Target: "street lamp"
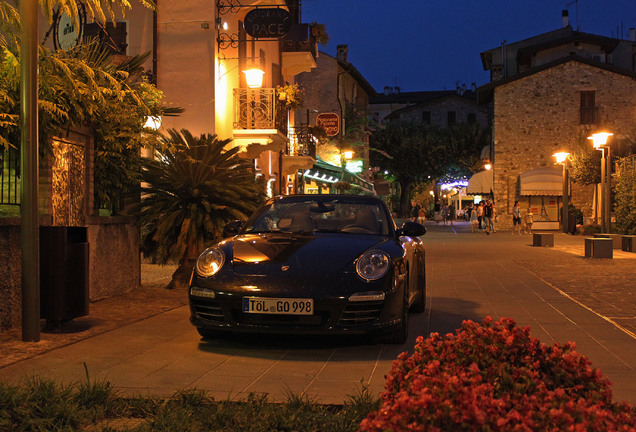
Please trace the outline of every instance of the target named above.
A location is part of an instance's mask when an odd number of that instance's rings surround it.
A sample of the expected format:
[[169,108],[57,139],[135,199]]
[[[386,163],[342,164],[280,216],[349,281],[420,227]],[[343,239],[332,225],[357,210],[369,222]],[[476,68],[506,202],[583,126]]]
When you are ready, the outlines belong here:
[[[595,149],[602,151],[601,166],[601,195],[599,200],[601,203],[601,221],[602,231],[608,234],[611,230],[610,192],[611,176],[611,161],[610,148],[607,144],[608,137],[613,136],[613,133],[605,132],[598,132],[587,138],[591,140]],[[607,159],[605,156],[605,149],[607,149]]]
[[494,186],[494,173],[493,166],[489,161],[485,163],[484,167],[487,171],[491,171],[492,175],[491,176],[492,181],[491,186],[490,193],[493,204],[494,202],[494,190],[493,192]]
[[264,71],[256,67],[251,67],[251,68],[243,71],[246,77],[246,83],[248,88],[258,88],[262,87]]
[[563,188],[562,211],[562,227],[563,233],[568,233],[569,223],[569,198],[568,177],[567,160],[570,153],[564,152],[558,152],[553,155],[555,158],[557,164],[562,164],[563,168]]

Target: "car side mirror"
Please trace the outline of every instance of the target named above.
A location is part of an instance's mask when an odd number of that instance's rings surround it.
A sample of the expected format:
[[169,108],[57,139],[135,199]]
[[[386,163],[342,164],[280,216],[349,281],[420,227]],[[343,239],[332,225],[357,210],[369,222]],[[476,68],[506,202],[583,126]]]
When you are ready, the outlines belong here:
[[238,233],[243,226],[244,222],[239,220],[235,220],[226,224],[223,230],[222,236],[225,238],[232,237],[238,234]]
[[421,224],[414,222],[407,221],[403,224],[401,228],[399,228],[396,232],[398,236],[418,237],[426,234],[426,228]]

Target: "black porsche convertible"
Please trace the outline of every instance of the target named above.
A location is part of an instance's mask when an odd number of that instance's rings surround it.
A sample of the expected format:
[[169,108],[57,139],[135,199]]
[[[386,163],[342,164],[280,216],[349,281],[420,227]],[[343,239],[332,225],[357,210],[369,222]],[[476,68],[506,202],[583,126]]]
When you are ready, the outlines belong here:
[[292,195],[272,198],[256,211],[246,223],[232,222],[225,228],[226,239],[205,250],[198,258],[189,289],[191,321],[204,338],[213,338],[222,331],[265,333],[305,333],[318,334],[357,333],[369,334],[391,343],[403,343],[407,340],[409,311],[422,312],[426,305],[425,252],[420,237],[427,231],[422,225],[408,221],[398,229],[384,201],[374,197],[351,195]]

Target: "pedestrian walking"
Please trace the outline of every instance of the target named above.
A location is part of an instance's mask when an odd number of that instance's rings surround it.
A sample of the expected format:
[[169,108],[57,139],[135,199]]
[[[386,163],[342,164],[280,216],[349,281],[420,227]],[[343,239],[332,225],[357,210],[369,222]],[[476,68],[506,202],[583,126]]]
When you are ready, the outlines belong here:
[[477,207],[476,211],[478,222],[478,229],[479,231],[483,230],[483,226],[484,208],[484,201],[480,201],[479,205]]
[[434,205],[434,218],[437,224],[441,219],[441,205],[439,201],[436,201]]
[[478,232],[479,228],[479,224],[480,222],[477,215],[478,214],[477,210],[473,209],[470,212],[470,220],[472,232]]
[[444,225],[446,225],[449,218],[449,208],[447,204],[444,204],[442,207],[441,212],[441,216],[444,223]]
[[414,201],[412,203],[412,207],[411,214],[412,222],[417,222],[419,215],[420,207],[418,203]]
[[422,208],[420,208],[418,215],[418,221],[420,224],[424,224],[424,222],[426,219],[426,213],[424,209]]
[[456,217],[456,209],[453,203],[451,203],[448,208],[449,210],[449,215],[450,225],[453,226],[453,222]]
[[521,234],[521,216],[519,202],[515,201],[513,208],[513,225],[512,234]]
[[534,216],[530,208],[528,208],[527,213],[525,218],[526,228],[526,233],[528,234],[532,234],[533,216]]
[[491,201],[488,199],[484,207],[485,230],[485,231],[488,236],[491,232],[495,232],[494,227],[495,210],[493,205]]

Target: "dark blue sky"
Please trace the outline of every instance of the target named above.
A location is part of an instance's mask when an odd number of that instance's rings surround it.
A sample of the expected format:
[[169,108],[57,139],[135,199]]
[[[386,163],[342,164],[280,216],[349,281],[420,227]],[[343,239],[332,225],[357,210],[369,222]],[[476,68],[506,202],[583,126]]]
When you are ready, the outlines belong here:
[[[489,81],[489,75],[482,68],[479,52],[500,46],[503,41],[514,42],[560,28],[562,24],[561,11],[568,10],[571,26],[577,28],[577,5],[573,0],[302,0],[302,20],[307,23],[316,22],[325,24],[330,38],[326,46],[319,45],[320,50],[335,56],[337,44],[349,44],[349,60],[377,91],[381,92],[385,86],[399,86],[402,91],[412,91],[454,89],[457,83],[469,86],[474,82],[479,86]],[[636,27],[636,0],[578,0],[578,24],[580,31],[611,37],[621,34],[627,40],[630,27]]]

